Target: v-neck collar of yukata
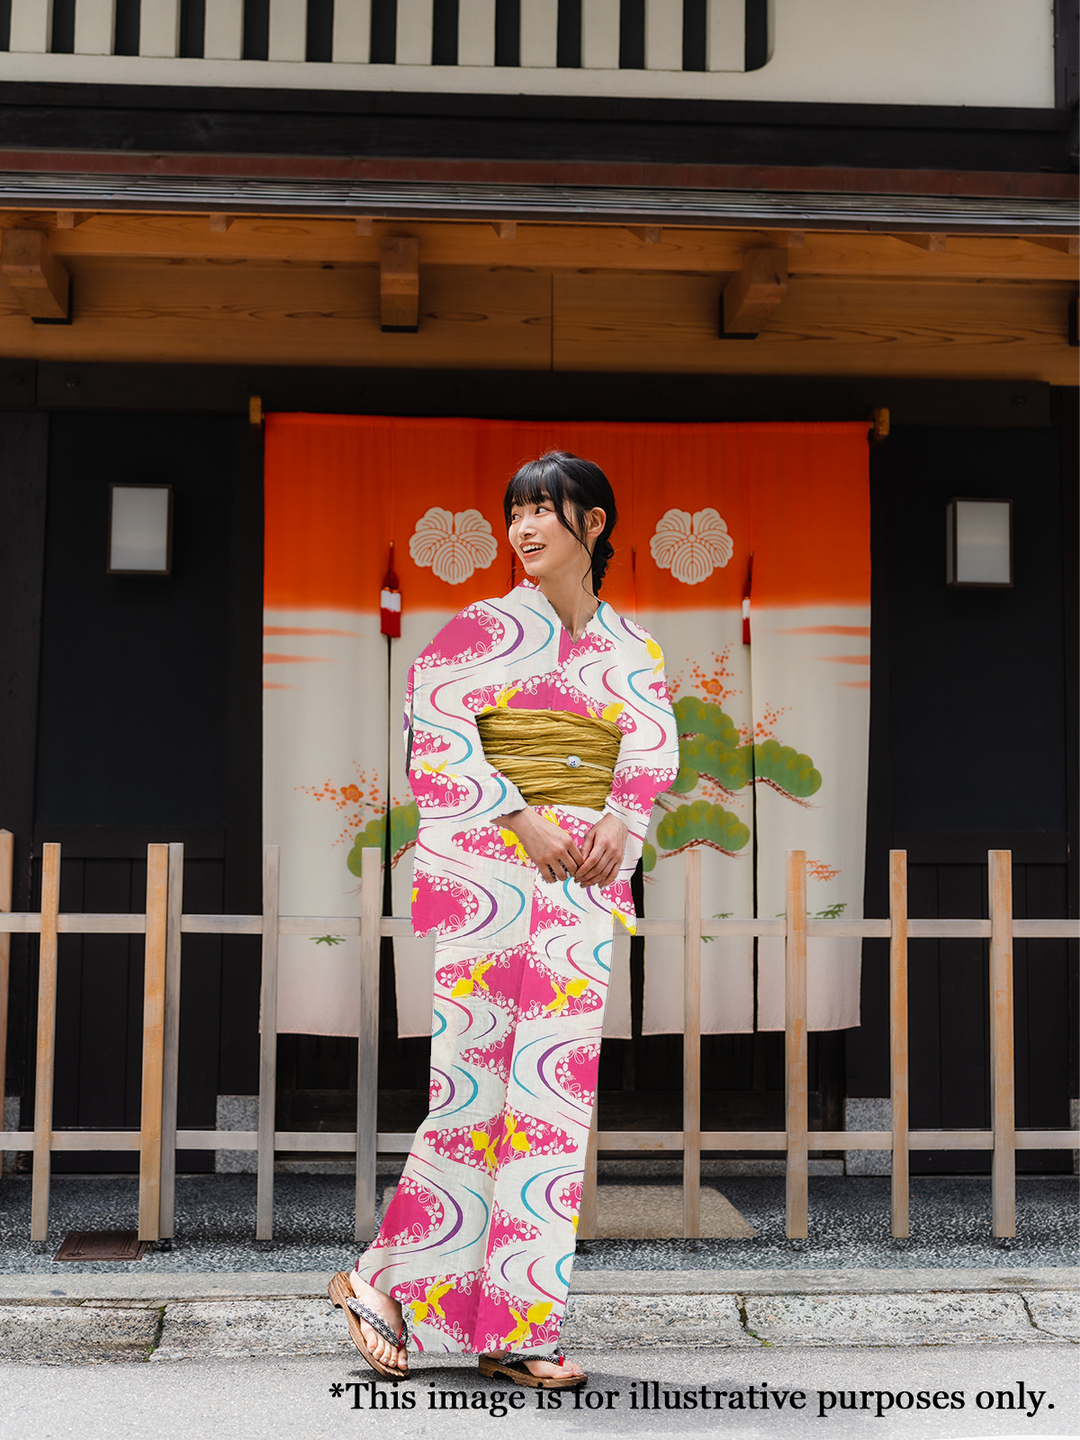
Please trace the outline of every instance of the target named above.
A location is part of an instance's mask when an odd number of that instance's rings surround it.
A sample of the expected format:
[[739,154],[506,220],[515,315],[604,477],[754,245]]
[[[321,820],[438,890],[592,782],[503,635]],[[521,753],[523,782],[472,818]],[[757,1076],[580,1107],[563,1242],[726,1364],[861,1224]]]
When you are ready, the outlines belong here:
[[607,602],[598,599],[597,609],[587,623],[578,637],[574,639],[566,628],[554,607],[538,585],[525,577],[516,586],[511,595],[523,590],[537,596],[549,611],[560,637],[560,653],[564,648],[564,643],[571,650],[582,643],[586,638],[590,630],[596,623]]

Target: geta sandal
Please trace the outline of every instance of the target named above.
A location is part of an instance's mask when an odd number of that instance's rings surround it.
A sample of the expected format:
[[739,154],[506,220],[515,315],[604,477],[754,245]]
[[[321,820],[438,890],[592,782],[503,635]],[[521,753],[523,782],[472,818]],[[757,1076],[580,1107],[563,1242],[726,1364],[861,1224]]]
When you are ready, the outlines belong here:
[[407,1334],[405,1325],[397,1336],[384,1320],[356,1298],[346,1272],[339,1272],[329,1281],[328,1292],[334,1306],[345,1311],[350,1336],[357,1350],[376,1373],[386,1378],[395,1379],[409,1378],[408,1366],[402,1369],[387,1365],[375,1358],[364,1339],[360,1323],[361,1319],[389,1344],[400,1350]]
[[500,1360],[484,1354],[478,1357],[479,1373],[488,1378],[505,1378],[516,1384],[532,1388],[551,1390],[579,1387],[587,1383],[588,1375],[560,1377],[539,1377],[532,1374],[525,1362],[529,1359],[546,1361],[562,1366],[566,1358],[560,1354],[552,1356],[531,1356],[511,1354]]

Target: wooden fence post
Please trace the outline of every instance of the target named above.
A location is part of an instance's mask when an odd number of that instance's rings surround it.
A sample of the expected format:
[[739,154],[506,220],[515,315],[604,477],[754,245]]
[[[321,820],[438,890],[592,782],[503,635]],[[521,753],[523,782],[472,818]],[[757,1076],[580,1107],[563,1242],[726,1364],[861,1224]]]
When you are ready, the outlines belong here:
[[256,1240],[269,1242],[273,1234],[274,1158],[275,1148],[278,967],[280,891],[280,846],[264,847],[263,881],[262,958],[260,1021],[260,1074],[257,1163],[257,1209]]
[[60,870],[60,845],[50,842],[43,846],[37,1018],[33,1168],[31,1214],[31,1243],[43,1244],[47,1241],[48,1232],[55,1046],[56,993],[57,989],[57,918],[59,907]]
[[181,926],[183,906],[184,848],[179,842],[168,845],[168,885],[163,1042],[161,1168],[161,1190],[159,1239],[172,1239],[174,1235],[179,1034],[181,977]]
[[906,1239],[909,1235],[909,1055],[908,1032],[908,904],[906,851],[892,850],[890,856],[890,1044],[892,1139],[892,1236]]
[[1016,1232],[1015,1190],[1015,1136],[1012,895],[1011,850],[989,851],[989,892],[991,927],[990,961],[991,1021],[991,1097],[994,1146],[992,1162],[992,1201],[993,1233],[995,1237],[1013,1237]]
[[139,1202],[138,1239],[150,1242],[158,1240],[160,1223],[164,1025],[168,907],[168,845],[150,844],[147,851],[147,881],[145,911],[142,1081],[140,1132]]
[[[10,975],[10,932],[0,933],[0,1130],[5,1129],[4,1118],[6,1094],[6,1052]],[[13,890],[14,838],[13,833],[5,829],[0,829],[0,913],[10,913]]]
[[355,1239],[360,1241],[373,1239],[375,1234],[378,1072],[378,1035],[382,900],[382,853],[376,846],[362,849],[360,946],[360,998],[358,1024],[358,1085],[356,1151],[356,1194]]
[[808,1086],[807,1063],[807,983],[806,852],[802,850],[787,851],[786,865],[785,1015],[787,1156],[786,1161],[786,1230],[788,1238],[801,1239],[808,1236]]
[[702,932],[701,859],[698,849],[685,851],[684,921],[683,1128],[683,1232],[685,1238],[698,1238],[700,1234],[701,1081],[701,954]]

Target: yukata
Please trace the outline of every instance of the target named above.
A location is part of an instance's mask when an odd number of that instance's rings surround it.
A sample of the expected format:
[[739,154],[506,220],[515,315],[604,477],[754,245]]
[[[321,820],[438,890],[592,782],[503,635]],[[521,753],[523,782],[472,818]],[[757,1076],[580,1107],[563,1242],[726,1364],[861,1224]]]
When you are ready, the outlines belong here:
[[[418,1133],[377,1237],[355,1266],[362,1279],[401,1301],[416,1350],[426,1353],[479,1353],[503,1349],[540,1356],[554,1351],[565,1309],[598,1068],[604,1006],[612,953],[613,922],[634,926],[630,878],[639,859],[654,800],[678,774],[678,740],[659,647],[643,629],[603,604],[575,642],[539,588],[525,580],[505,597],[469,605],[448,623],[412,666],[405,705],[409,777],[419,810],[412,911],[416,934],[436,933],[430,1113]],[[521,792],[484,756],[476,716],[501,708],[564,712],[613,722],[621,732],[606,811],[622,819],[629,833],[619,876],[604,888],[543,881],[514,834],[498,820],[527,804]],[[602,813],[585,805],[536,805],[580,844]]]

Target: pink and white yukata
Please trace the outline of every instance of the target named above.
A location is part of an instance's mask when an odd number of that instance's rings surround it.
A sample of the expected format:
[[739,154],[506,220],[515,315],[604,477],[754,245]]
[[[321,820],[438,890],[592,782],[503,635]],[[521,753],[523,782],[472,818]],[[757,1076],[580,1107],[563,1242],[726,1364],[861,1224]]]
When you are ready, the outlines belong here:
[[[505,597],[469,605],[450,621],[416,661],[410,673],[406,713],[409,777],[421,815],[414,868],[413,918],[416,934],[437,933],[429,1116],[420,1128],[377,1237],[355,1266],[360,1277],[402,1302],[416,1350],[424,1353],[553,1352],[565,1310],[599,1058],[603,1013],[612,955],[613,915],[632,925],[631,875],[638,861],[654,800],[677,776],[678,740],[659,647],[643,629],[603,604],[575,643],[540,590],[525,580]],[[497,819],[526,805],[520,791],[486,760],[475,721],[478,713],[500,707],[563,711],[613,721],[623,733],[606,811],[626,823],[628,839],[619,877],[605,888],[543,882],[518,841]],[[539,806],[580,844],[601,812],[575,805]]]

